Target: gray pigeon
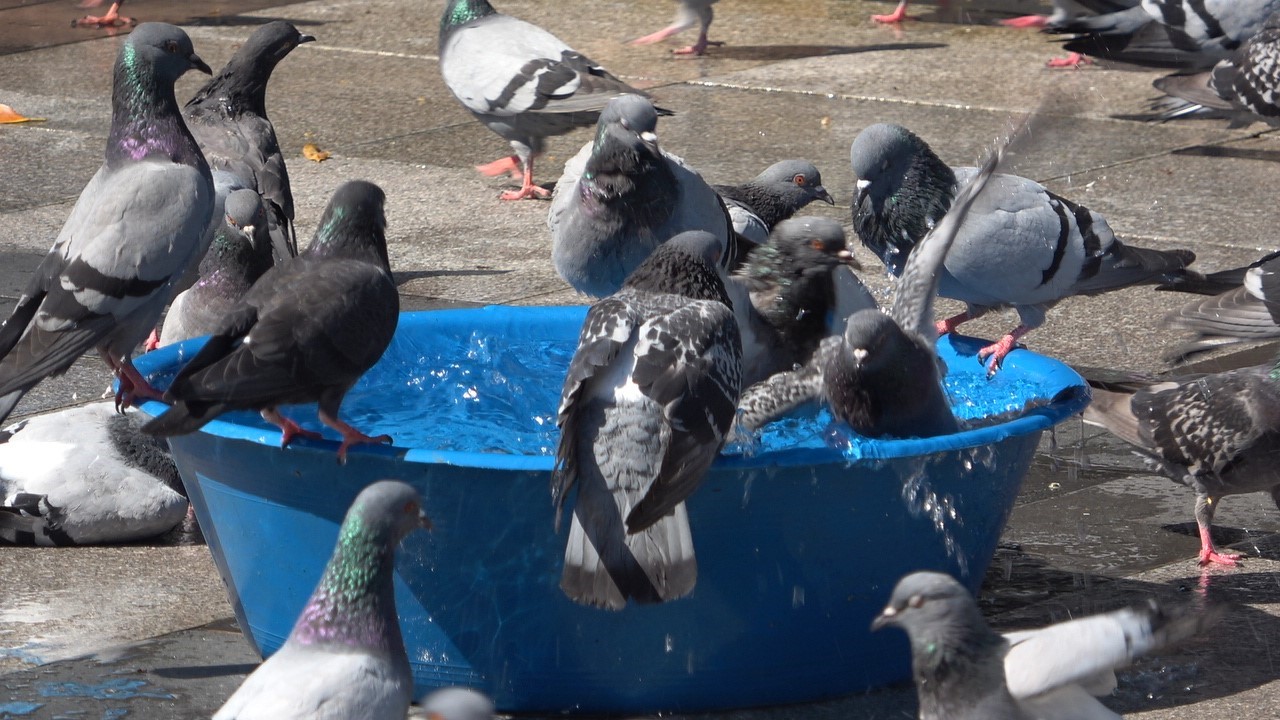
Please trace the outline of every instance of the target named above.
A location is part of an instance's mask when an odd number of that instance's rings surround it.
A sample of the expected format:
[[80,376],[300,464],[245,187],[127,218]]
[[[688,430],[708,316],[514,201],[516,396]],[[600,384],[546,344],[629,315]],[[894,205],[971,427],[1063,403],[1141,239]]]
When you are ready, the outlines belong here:
[[1075,34],[1062,44],[1067,50],[1105,59],[1153,67],[1189,70],[1207,69],[1228,56],[1262,28],[1267,18],[1280,8],[1280,0],[1142,0],[1141,5],[1111,13],[1077,18],[1046,27],[1048,32]]
[[[1102,216],[1053,193],[1031,180],[1001,173],[991,179],[992,190],[975,203],[944,262],[937,292],[942,296],[966,302],[966,311],[938,324],[938,332],[946,332],[993,309],[1013,306],[1022,322],[998,342],[983,349],[979,354],[993,372],[1020,338],[1043,323],[1046,311],[1065,297],[1091,295],[1138,284],[1159,282],[1183,270],[1195,257],[1187,250],[1161,251],[1128,246],[1117,239]],[[976,174],[977,168],[949,168],[922,139],[900,125],[878,123],[863,130],[851,145],[851,163],[858,180],[854,203],[854,224],[864,245],[877,254],[893,274],[900,274],[916,243],[949,208],[957,188]]]
[[1230,128],[1243,127],[1260,120],[1274,126],[1280,125],[1280,102],[1276,101],[1280,88],[1280,12],[1268,18],[1262,30],[1253,36],[1230,57],[1219,62],[1209,71],[1191,74],[1179,74],[1157,79],[1153,85],[1168,96],[1153,102],[1159,121],[1198,116],[1225,117],[1231,119]]
[[612,609],[622,609],[629,598],[641,603],[665,602],[690,593],[696,581],[697,567],[684,500],[694,492],[723,445],[733,419],[741,384],[741,349],[739,333],[716,262],[721,251],[719,240],[705,232],[685,232],[662,245],[630,275],[620,291],[591,305],[564,383],[558,418],[560,433],[551,493],[557,509],[556,527],[571,490],[577,489],[560,587],[575,602]]
[[398,321],[399,297],[390,273],[385,236],[384,194],[378,186],[364,181],[350,181],[338,188],[321,218],[311,245],[298,258],[267,270],[225,318],[220,329],[177,374],[163,398],[172,406],[142,429],[160,437],[192,433],[224,412],[253,408],[282,430],[282,447],[296,436],[319,438],[321,434],[301,428],[278,411],[280,405],[319,402],[319,421],[343,436],[337,458],[343,463],[350,445],[391,442],[390,436],[369,437],[341,420],[337,414],[346,392],[377,362],[392,339]]
[[265,101],[267,84],[277,64],[300,44],[315,41],[313,36],[302,34],[288,21],[278,20],[262,25],[248,38],[216,76],[206,83],[184,107],[183,115],[212,169],[230,172],[261,194],[266,204],[276,261],[297,256],[297,246],[294,228],[294,205],[286,166],[272,123],[267,115]]
[[864,436],[927,437],[955,432],[959,428],[942,386],[942,367],[936,353],[932,306],[942,265],[966,217],[994,175],[1008,145],[998,148],[968,184],[962,188],[948,211],[913,252],[896,284],[892,306],[885,312],[871,305],[848,316],[843,333],[825,339],[808,363],[792,371],[781,372],[742,393],[734,434],[751,432],[806,403],[821,400],[829,406],[833,415]]
[[213,207],[213,189],[209,167],[182,120],[174,94],[174,82],[190,68],[211,72],[194,51],[189,37],[178,27],[160,23],[143,23],[122,43],[114,67],[112,120],[104,164],[86,186],[50,250],[0,331],[0,424],[7,418],[21,397],[44,378],[64,373],[82,354],[94,348],[119,377],[118,403],[129,404],[136,396],[160,396],[133,367],[130,355],[155,325],[174,292],[174,284],[204,251],[203,238]]
[[724,201],[730,213],[734,229],[739,235],[756,244],[768,243],[769,234],[778,223],[789,218],[814,200],[821,200],[834,206],[834,200],[823,186],[819,171],[811,162],[800,159],[789,159],[773,164],[755,178],[740,185],[712,185],[714,189]]
[[417,490],[401,481],[385,480],[370,484],[356,497],[339,528],[336,546],[320,580],[283,647],[264,661],[213,716],[213,720],[346,720],[353,717],[371,720],[404,720],[413,694],[413,679],[398,620],[393,583],[395,547],[414,529],[431,527]]
[[836,272],[856,263],[846,246],[846,236],[839,223],[831,218],[801,217],[785,220],[778,224],[768,242],[753,248],[743,264],[726,282],[742,337],[743,353],[743,387],[748,386],[808,361],[828,333],[830,317],[837,304]]
[[721,243],[721,265],[731,268],[738,245],[727,209],[715,191],[681,159],[660,149],[655,131],[658,114],[648,99],[638,95],[625,95],[611,101],[598,120],[596,138],[565,164],[564,172],[556,187],[548,218],[553,243],[552,258],[558,273],[577,290],[593,297],[605,297],[619,290],[625,278],[667,239],[687,230],[709,231]]
[[1207,298],[1190,302],[1167,316],[1164,321],[1166,326],[1192,332],[1193,336],[1173,349],[1167,356],[1171,361],[1181,361],[1196,353],[1238,343],[1280,338],[1280,252],[1273,252],[1248,267],[1195,276],[1160,288],[1213,294]]
[[160,535],[181,523],[187,514],[188,504],[177,469],[164,442],[140,433],[141,417],[134,411],[119,413],[108,400],[29,417],[0,433],[0,541],[24,545],[58,546],[137,541]]
[[1276,474],[1274,458],[1280,447],[1280,362],[1262,365],[1218,373],[1144,383],[1114,391],[1094,386],[1092,403],[1084,410],[1083,421],[1103,427],[1130,444],[1156,470],[1196,491],[1195,515],[1201,542],[1200,563],[1236,564],[1240,554],[1219,552],[1211,537],[1211,522],[1222,496],[1268,490],[1280,508],[1280,475]]
[[630,41],[634,45],[645,45],[660,42],[695,25],[699,25],[699,36],[693,45],[672,50],[673,54],[699,56],[704,55],[708,46],[722,46],[724,42],[708,40],[708,31],[714,15],[712,5],[719,0],[676,0],[678,6],[676,16],[671,25],[653,33]]
[[1150,652],[1191,637],[1216,621],[1223,611],[1215,606],[1205,611],[1166,607],[1154,600],[1138,606],[1064,622],[1039,629],[1001,635],[988,626],[971,594],[951,576],[935,572],[915,572],[899,580],[887,605],[871,624],[873,631],[894,625],[906,632],[911,646],[913,676],[919,697],[919,720],[1100,720],[1121,718],[1094,698],[1109,694],[1116,686],[1115,670]]
[[166,315],[160,336],[160,346],[212,334],[220,328],[223,320],[261,275],[273,266],[272,242],[268,229],[268,219],[260,196],[254,190],[243,188],[232,193],[226,200],[222,224],[215,233],[211,245],[199,267],[199,280],[190,288],[175,297]]
[[493,720],[495,709],[492,700],[482,693],[468,688],[456,687],[448,687],[434,691],[423,700],[420,705],[421,710],[428,720]]
[[480,122],[509,142],[515,155],[476,168],[486,175],[510,174],[523,182],[519,191],[506,191],[501,196],[504,201],[549,196],[546,190],[532,183],[533,161],[543,150],[545,138],[595,124],[604,106],[619,95],[640,93],[542,28],[496,11],[487,0],[449,0],[441,20],[439,41],[440,71],[449,90]]

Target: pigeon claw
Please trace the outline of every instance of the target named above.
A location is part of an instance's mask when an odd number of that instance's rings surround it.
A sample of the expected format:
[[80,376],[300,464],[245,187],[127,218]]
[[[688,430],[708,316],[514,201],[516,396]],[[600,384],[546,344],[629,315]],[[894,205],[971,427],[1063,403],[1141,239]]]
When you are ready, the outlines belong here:
[[353,428],[349,428],[349,433],[343,432],[343,441],[340,446],[337,455],[338,464],[345,465],[347,457],[347,450],[354,445],[367,444],[390,444],[394,441],[391,436],[385,434],[377,436],[368,436],[358,431]]
[[1070,68],[1079,68],[1084,65],[1089,65],[1093,64],[1093,60],[1079,53],[1072,52],[1066,58],[1053,58],[1046,62],[1046,67],[1055,69]]
[[672,50],[673,55],[690,56],[700,56],[704,55],[708,46],[724,46],[724,41],[709,41],[704,37],[695,44],[681,48]]
[[1006,335],[997,342],[978,350],[978,359],[986,365],[988,377],[992,376],[999,370],[1003,360],[1017,345],[1017,340],[1011,335]]
[[1199,565],[1204,566],[1211,564],[1218,564],[1230,567],[1236,567],[1244,556],[1239,553],[1224,553],[1212,548],[1206,548],[1201,550],[1199,560]]
[[514,190],[504,191],[500,196],[500,200],[510,201],[533,198],[534,199],[545,199],[550,197],[550,192],[544,188],[531,184],[527,186],[523,186],[518,190]]

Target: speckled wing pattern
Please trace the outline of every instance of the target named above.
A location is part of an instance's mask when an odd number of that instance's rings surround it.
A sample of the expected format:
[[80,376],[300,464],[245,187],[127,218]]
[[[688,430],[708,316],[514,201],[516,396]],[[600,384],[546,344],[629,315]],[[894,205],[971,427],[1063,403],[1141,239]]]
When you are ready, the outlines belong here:
[[1209,85],[1214,92],[1233,106],[1244,109],[1273,123],[1280,115],[1280,30],[1269,27],[1251,39],[1246,46],[1235,58],[1222,61],[1210,72]]

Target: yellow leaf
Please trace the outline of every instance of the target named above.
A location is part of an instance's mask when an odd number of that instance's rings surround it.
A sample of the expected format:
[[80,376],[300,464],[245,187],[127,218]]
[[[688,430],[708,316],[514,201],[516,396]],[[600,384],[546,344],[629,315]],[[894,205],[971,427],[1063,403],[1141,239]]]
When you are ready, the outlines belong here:
[[15,111],[9,106],[4,104],[0,104],[0,124],[7,124],[33,122],[43,122],[45,118],[30,118],[23,116]]
[[305,158],[317,162],[322,162],[330,157],[330,153],[322,150],[314,143],[306,143],[302,149],[302,153]]

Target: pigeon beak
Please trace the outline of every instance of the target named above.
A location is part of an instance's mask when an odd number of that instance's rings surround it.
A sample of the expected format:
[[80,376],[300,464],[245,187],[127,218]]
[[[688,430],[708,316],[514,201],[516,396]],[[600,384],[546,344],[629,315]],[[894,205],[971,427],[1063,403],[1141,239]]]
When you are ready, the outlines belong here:
[[865,179],[861,179],[856,182],[856,187],[854,199],[854,208],[856,209],[860,207],[870,185],[870,181]]
[[433,528],[433,525],[424,510],[420,509],[418,515],[418,526],[430,532]]
[[834,205],[835,201],[826,189],[821,185],[814,187],[814,191],[816,198],[822,200],[830,205]]
[[854,348],[851,352],[855,362],[858,365],[862,365],[869,354],[869,351],[865,348]]
[[649,145],[657,147],[658,142],[658,138],[655,132],[649,131],[644,131],[639,134],[641,141]]
[[842,263],[856,270],[862,270],[863,268],[852,252],[846,249],[836,253],[836,258]]
[[870,628],[874,632],[890,625],[896,624],[896,618],[898,611],[891,606],[884,609],[880,615],[873,619]]
[[317,41],[314,36],[303,34],[298,36],[297,43],[300,44]]
[[252,224],[248,224],[240,228],[240,232],[247,238],[248,238],[252,241],[254,237],[256,229],[256,226]]
[[208,75],[212,75],[212,70],[195,52],[188,56],[188,60],[192,67]]

